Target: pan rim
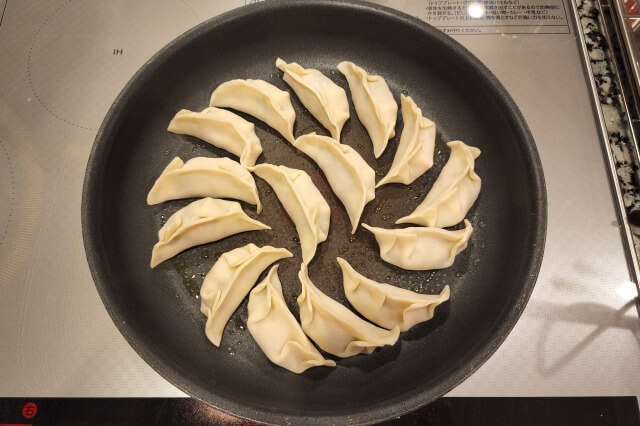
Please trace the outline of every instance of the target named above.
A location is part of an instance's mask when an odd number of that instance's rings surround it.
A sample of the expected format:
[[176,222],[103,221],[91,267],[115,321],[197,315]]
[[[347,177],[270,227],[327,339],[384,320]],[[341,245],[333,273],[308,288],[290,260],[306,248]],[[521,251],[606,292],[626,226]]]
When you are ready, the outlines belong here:
[[[542,166],[533,137],[519,109],[504,87],[484,64],[454,39],[421,20],[391,8],[361,1],[319,0],[305,0],[297,3],[284,0],[271,0],[234,9],[203,22],[183,33],[153,55],[131,78],[117,96],[106,115],[97,133],[88,159],[82,191],[81,214],[83,239],[88,263],[96,288],[105,307],[120,333],[141,358],[165,379],[182,391],[224,412],[253,421],[272,423],[304,423],[308,424],[341,423],[358,424],[387,420],[417,409],[435,400],[460,384],[490,358],[510,333],[524,310],[535,285],[543,258],[547,221],[547,198]],[[514,124],[520,146],[525,156],[531,183],[531,193],[535,200],[530,219],[533,243],[522,281],[522,292],[505,313],[504,320],[495,330],[491,339],[486,342],[445,380],[431,387],[419,386],[385,402],[341,412],[320,411],[291,413],[279,412],[244,404],[218,394],[213,390],[198,386],[164,360],[156,356],[149,344],[126,319],[124,312],[108,291],[110,274],[100,255],[99,223],[93,213],[99,201],[93,189],[99,187],[113,138],[114,125],[121,117],[128,98],[145,78],[154,71],[167,56],[187,45],[212,27],[223,25],[246,16],[280,9],[299,8],[318,6],[352,10],[382,16],[398,24],[407,26],[444,44],[453,54],[465,59],[468,65],[483,76],[491,91],[497,94],[497,102]]]

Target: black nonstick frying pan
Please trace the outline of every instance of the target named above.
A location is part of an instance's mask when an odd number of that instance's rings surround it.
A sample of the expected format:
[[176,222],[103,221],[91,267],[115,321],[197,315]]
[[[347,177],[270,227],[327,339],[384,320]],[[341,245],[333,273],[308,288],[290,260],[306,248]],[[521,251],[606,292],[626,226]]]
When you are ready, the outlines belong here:
[[[138,71],[118,96],[100,128],[87,166],[82,205],[83,230],[88,260],[99,294],[117,327],[142,358],[178,388],[227,412],[250,419],[276,423],[361,423],[386,419],[416,409],[449,391],[486,361],[506,337],[523,310],[533,288],[542,259],[546,222],[546,199],[542,169],[532,136],[515,104],[497,79],[471,54],[452,39],[422,21],[390,9],[359,2],[271,1],[231,11],[197,26],[166,46]],[[159,228],[170,215],[193,200],[181,200],[147,207],[145,196],[164,167],[176,155],[185,160],[197,156],[223,156],[228,154],[196,139],[166,132],[168,123],[179,108],[198,110],[208,106],[210,93],[219,83],[236,78],[262,79],[288,90],[273,62],[278,57],[320,70],[345,89],[346,81],[335,65],[347,59],[385,78],[399,103],[400,93],[408,93],[438,127],[435,166],[410,186],[388,185],[376,190],[376,199],[366,206],[362,223],[391,228],[396,219],[409,213],[424,197],[448,158],[447,141],[459,139],[482,150],[475,167],[484,182],[480,197],[468,216],[475,228],[468,247],[449,269],[432,272],[405,271],[381,261],[373,236],[361,227],[352,238],[347,215],[315,164],[266,125],[251,118],[265,150],[259,161],[306,169],[332,208],[330,234],[310,266],[310,276],[318,287],[347,306],[336,256],[341,256],[369,278],[426,293],[439,292],[446,283],[451,286],[451,300],[437,309],[435,318],[403,334],[396,345],[339,361],[337,368],[314,368],[298,376],[268,362],[245,328],[246,300],[231,319],[218,349],[206,339],[197,296],[203,277],[221,253],[248,243],[288,248],[296,257],[280,261],[280,276],[288,305],[296,316],[300,251],[293,224],[266,183],[256,178],[265,210],[258,216],[252,206],[243,205],[249,215],[270,225],[273,230],[241,234],[185,252],[151,270],[148,264]],[[402,128],[400,116],[395,137],[382,157],[375,161],[370,142],[351,105],[351,119],[346,123],[341,141],[355,148],[381,177],[390,166]],[[297,116],[295,136],[312,131],[327,134],[291,94]]]

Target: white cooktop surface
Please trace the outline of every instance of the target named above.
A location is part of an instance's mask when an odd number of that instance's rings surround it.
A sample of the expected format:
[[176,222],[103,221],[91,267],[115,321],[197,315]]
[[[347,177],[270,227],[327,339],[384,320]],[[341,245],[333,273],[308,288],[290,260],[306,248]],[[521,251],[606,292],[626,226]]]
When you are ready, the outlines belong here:
[[[88,2],[76,0],[0,0],[0,11],[4,11],[0,27],[0,337],[0,396],[183,396],[181,392],[158,375],[131,348],[112,323],[96,292],[85,258],[80,225],[81,190],[86,163],[95,133],[113,99],[133,73],[156,51],[185,30],[224,11],[244,5],[245,0],[165,0],[152,3],[127,0]],[[496,355],[449,395],[478,396],[640,395],[640,323],[633,303],[637,292],[629,277],[598,135],[573,30],[557,24],[554,31],[537,30],[538,34],[509,33],[462,35],[454,36],[484,62],[505,85],[521,109],[535,137],[545,173],[549,205],[549,220],[545,256],[536,288],[523,316]],[[390,1],[380,2],[424,18],[427,1]]]

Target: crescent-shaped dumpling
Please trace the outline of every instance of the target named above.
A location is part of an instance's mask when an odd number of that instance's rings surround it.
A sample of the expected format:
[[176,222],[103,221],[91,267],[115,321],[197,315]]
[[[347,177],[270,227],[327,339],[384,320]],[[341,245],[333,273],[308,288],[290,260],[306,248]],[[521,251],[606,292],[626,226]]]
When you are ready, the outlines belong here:
[[167,221],[158,232],[159,240],[153,247],[151,261],[151,267],[153,268],[162,262],[191,247],[215,241],[237,233],[255,230],[271,229],[270,227],[246,215],[238,202],[209,198],[204,198],[195,201],[174,213]]
[[322,136],[311,133],[297,138],[293,145],[303,152],[314,160],[323,172],[333,191],[344,205],[352,225],[352,235],[356,230],[361,216],[366,204],[375,198],[375,172],[357,152],[349,146],[341,144],[331,137]]
[[378,244],[381,258],[389,263],[408,270],[427,270],[447,268],[452,265],[457,254],[464,250],[473,231],[470,221],[465,220],[465,229],[451,231],[433,227],[412,227],[397,229],[388,229],[373,227],[365,224],[361,225],[374,234]]
[[481,178],[474,172],[475,160],[480,154],[480,149],[469,146],[460,141],[454,141],[447,144],[452,149],[449,159],[426,197],[410,215],[397,219],[396,224],[407,223],[412,223],[425,226],[444,227],[452,226],[462,221],[478,197],[481,187]]
[[317,70],[303,67],[296,63],[287,63],[279,57],[276,61],[276,65],[284,74],[283,79],[294,91],[302,103],[317,120],[328,130],[334,139],[339,140],[341,131],[344,124],[350,117],[349,106],[345,90],[336,84],[330,79]]
[[388,183],[401,183],[406,185],[410,184],[432,167],[436,133],[436,126],[434,122],[422,116],[422,111],[409,96],[401,95],[402,116],[404,125],[396,153],[389,172],[376,185],[376,188]]
[[237,156],[244,167],[253,166],[262,152],[260,140],[255,133],[254,124],[229,111],[209,106],[200,112],[195,112],[185,109],[180,110],[171,121],[167,130],[173,133],[194,136],[212,145],[225,150]]
[[408,330],[416,324],[429,320],[433,317],[436,307],[449,299],[450,291],[448,284],[438,295],[425,295],[391,285],[374,281],[360,274],[345,260],[338,257],[337,260],[342,270],[345,294],[351,305],[366,318],[379,326],[389,329],[397,327],[403,332]]
[[263,80],[245,80],[237,79],[223,83],[217,87],[211,95],[210,106],[231,108],[252,116],[264,122],[277,131],[289,142],[294,141],[293,129],[295,118],[295,112],[292,106],[289,93],[279,89],[273,85]]
[[338,65],[339,71],[344,74],[348,82],[355,109],[358,117],[368,132],[373,145],[373,151],[376,158],[380,157],[388,144],[388,140],[395,136],[395,126],[397,117],[398,107],[386,82],[381,76],[368,74],[364,69],[350,62],[345,61]]
[[197,157],[190,159],[185,163],[177,156],[168,164],[155,182],[147,197],[147,204],[152,205],[175,199],[208,197],[219,198],[231,198],[243,201],[257,206],[257,212],[260,213],[262,209],[254,179],[247,169],[237,162],[225,157],[219,158]]
[[317,245],[327,239],[330,223],[330,207],[307,173],[301,170],[267,164],[258,164],[251,170],[270,185],[286,211],[295,225],[300,240],[303,262],[308,264],[315,255]]
[[201,312],[207,316],[205,332],[210,341],[216,346],[220,345],[223,331],[229,319],[256,282],[260,275],[269,265],[278,260],[293,256],[290,252],[283,248],[275,248],[270,246],[258,247],[251,243],[242,247],[226,252],[220,256],[205,278],[200,291],[201,305]]
[[303,331],[300,325],[287,306],[282,291],[282,287],[277,273],[278,265],[273,265],[266,278],[252,290],[249,297],[247,327],[253,337],[268,358],[275,364],[296,373],[301,373],[310,368],[320,366],[336,366],[334,361],[325,359],[309,340]]
[[309,279],[306,265],[302,264],[299,274],[302,290],[297,300],[299,306],[302,329],[320,348],[327,352],[340,357],[348,357],[362,353],[370,354],[378,347],[386,345],[392,345],[397,341],[399,334],[399,327],[394,327],[391,331],[376,326],[360,318],[343,305],[324,294]]

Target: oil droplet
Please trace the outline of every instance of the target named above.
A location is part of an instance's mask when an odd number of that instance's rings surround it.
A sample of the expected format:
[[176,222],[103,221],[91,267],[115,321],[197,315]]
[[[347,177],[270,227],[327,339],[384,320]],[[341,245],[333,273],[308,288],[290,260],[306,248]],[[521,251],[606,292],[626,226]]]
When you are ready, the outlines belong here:
[[272,194],[272,190],[271,189],[267,189],[266,191],[265,189],[265,193],[266,195],[270,195]]
[[200,275],[201,278],[203,278],[207,275],[206,274],[205,272],[201,272]]
[[246,328],[246,326],[242,321],[236,320],[235,323],[236,328],[241,331],[244,331]]
[[480,263],[480,259],[478,259],[480,258],[476,259],[473,261],[474,265],[478,265]]
[[402,92],[401,93],[405,95],[408,95],[408,90],[404,89],[400,91]]
[[373,255],[369,255],[368,258],[369,261],[373,261],[374,257]]
[[459,278],[460,276],[461,278],[461,274],[458,272],[456,272],[455,275],[455,277]]
[[353,235],[351,235],[350,238],[350,242],[354,243],[356,241],[356,237]]
[[384,220],[388,220],[390,219],[390,215],[384,214],[386,215],[382,215],[382,219]]
[[335,70],[330,70],[330,74],[332,75],[336,75],[337,74]]
[[379,170],[377,172],[376,170],[376,175],[380,177],[383,177],[384,176],[384,172],[383,172]]
[[437,153],[437,155],[442,155],[442,150],[438,150]]
[[336,291],[336,289],[335,285],[331,285],[330,287],[329,285],[329,290],[332,292]]
[[294,242],[295,243],[299,243],[299,238],[295,236],[292,238],[293,243]]
[[201,253],[201,258],[204,259],[208,259],[211,255],[211,253],[209,249],[204,249]]
[[417,195],[413,197],[414,200],[418,200],[420,197]]
[[357,146],[360,150],[364,150],[364,145],[362,144],[357,144]]
[[346,253],[349,249],[348,247],[341,247],[343,248],[339,249],[339,254],[341,254],[341,255]]
[[161,220],[164,220],[165,218],[165,217],[164,213],[160,215]]
[[485,223],[484,221],[480,221],[479,224],[480,227],[483,228],[487,225]]
[[168,150],[166,150],[165,153],[165,155],[168,155],[166,156],[170,155],[170,151]]
[[234,348],[230,346],[228,348],[227,346],[227,351],[231,356],[235,355],[236,351],[235,353],[235,348]]

